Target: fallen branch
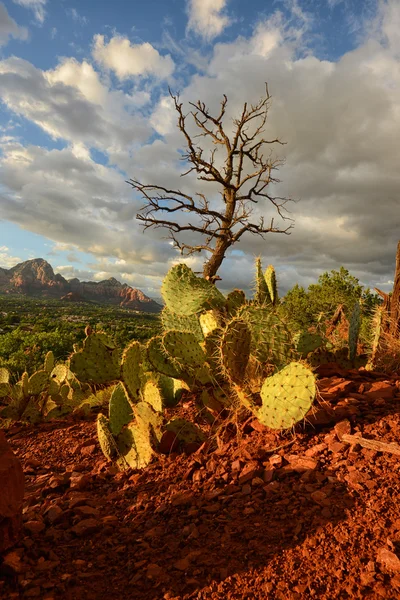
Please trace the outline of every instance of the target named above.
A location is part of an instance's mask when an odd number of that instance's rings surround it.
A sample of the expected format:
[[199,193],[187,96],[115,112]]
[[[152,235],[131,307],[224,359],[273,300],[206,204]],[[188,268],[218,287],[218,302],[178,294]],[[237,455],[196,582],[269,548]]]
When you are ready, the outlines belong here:
[[400,446],[395,443],[387,443],[376,440],[372,440],[361,437],[354,435],[347,434],[343,434],[342,441],[351,444],[358,444],[363,447],[369,449],[379,452],[386,452],[400,456]]

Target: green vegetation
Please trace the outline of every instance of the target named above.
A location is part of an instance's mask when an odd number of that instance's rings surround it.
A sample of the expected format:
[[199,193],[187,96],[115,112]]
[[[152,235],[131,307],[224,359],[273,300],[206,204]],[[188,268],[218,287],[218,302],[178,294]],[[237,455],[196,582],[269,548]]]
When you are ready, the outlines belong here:
[[42,300],[22,297],[0,295],[0,367],[7,367],[17,378],[25,371],[32,372],[40,368],[48,351],[52,350],[57,361],[65,360],[72,351],[75,343],[81,343],[85,337],[85,326],[90,325],[94,331],[103,331],[112,337],[118,347],[123,348],[133,340],[146,341],[159,332],[161,328],[159,315],[137,312],[132,310],[89,303],[76,303],[66,304],[58,300]]

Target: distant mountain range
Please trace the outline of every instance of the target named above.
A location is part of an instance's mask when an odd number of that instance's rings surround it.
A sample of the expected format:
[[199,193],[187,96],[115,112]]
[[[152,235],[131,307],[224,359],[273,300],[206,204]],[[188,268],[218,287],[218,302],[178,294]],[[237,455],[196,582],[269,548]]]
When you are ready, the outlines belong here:
[[160,304],[148,297],[141,291],[126,284],[122,284],[113,277],[99,282],[88,281],[82,282],[76,278],[66,280],[61,274],[55,274],[51,265],[45,259],[37,258],[20,263],[9,269],[0,268],[0,294],[19,294],[29,296],[45,298],[58,298],[65,301],[83,302],[88,301],[123,307],[141,311],[154,313],[158,312],[163,308]]

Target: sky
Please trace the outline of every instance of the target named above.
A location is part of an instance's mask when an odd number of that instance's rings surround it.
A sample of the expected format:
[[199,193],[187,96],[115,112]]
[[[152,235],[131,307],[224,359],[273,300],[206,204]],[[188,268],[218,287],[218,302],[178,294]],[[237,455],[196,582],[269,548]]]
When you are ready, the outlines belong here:
[[[297,283],[306,287],[325,271],[345,267],[366,286],[391,290],[397,243],[400,237],[400,0],[158,0],[0,0],[0,267],[7,268],[30,258],[44,257],[64,277],[99,281],[112,276],[157,298],[162,280],[171,265],[184,261],[198,273],[207,255],[182,258],[161,228],[145,230],[136,218],[144,200],[126,182],[128,178],[207,195],[211,203],[219,202],[216,187],[182,174],[185,170],[181,157],[185,144],[167,88],[179,94],[186,114],[190,109],[189,102],[203,101],[212,112],[217,112],[224,93],[227,97],[226,129],[242,111],[244,102],[255,105],[265,94],[265,81],[271,95],[265,137],[286,143],[272,145],[273,157],[282,162],[275,176],[281,181],[269,186],[270,194],[294,199],[289,208],[294,226],[289,235],[266,234],[264,239],[248,234],[229,252],[221,268],[219,286],[224,292],[238,287],[248,292],[253,286],[253,258],[261,256],[264,266],[274,264],[282,294]],[[253,220],[275,216],[275,225],[288,226],[275,215],[273,205],[260,202],[254,206]]]

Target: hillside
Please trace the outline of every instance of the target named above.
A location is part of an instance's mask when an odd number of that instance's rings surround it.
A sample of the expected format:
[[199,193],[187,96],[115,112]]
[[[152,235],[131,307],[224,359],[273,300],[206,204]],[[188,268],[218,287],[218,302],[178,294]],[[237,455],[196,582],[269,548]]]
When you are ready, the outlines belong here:
[[127,283],[122,284],[113,277],[100,282],[88,281],[81,282],[78,278],[67,280],[60,274],[55,274],[51,265],[45,259],[37,258],[20,263],[9,269],[0,268],[0,294],[16,294],[39,297],[55,298],[78,301],[90,301],[123,307],[141,311],[155,313],[161,310],[161,305],[147,296],[141,291],[131,287]]

